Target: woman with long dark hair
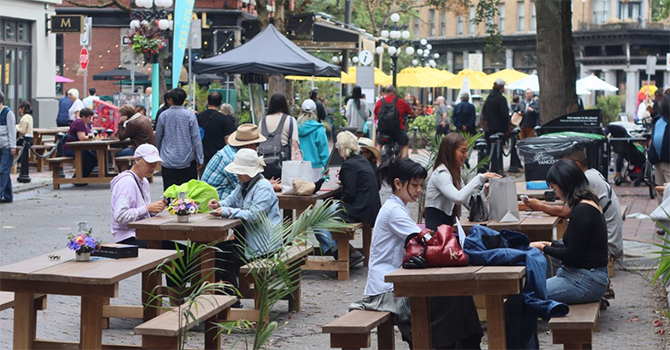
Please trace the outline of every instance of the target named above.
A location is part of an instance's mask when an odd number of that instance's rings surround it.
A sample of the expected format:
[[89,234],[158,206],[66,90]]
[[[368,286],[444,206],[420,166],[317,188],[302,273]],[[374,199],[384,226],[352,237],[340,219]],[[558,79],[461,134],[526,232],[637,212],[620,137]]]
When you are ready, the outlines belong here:
[[371,112],[365,100],[362,96],[362,91],[361,86],[355,85],[352,91],[352,95],[346,106],[346,117],[349,127],[356,127],[356,136],[360,137],[364,136],[364,126],[371,114]]
[[[275,93],[270,99],[268,106],[267,114],[264,118],[260,120],[259,125],[262,134],[266,137],[270,134],[280,132],[281,134],[281,146],[290,150],[290,158],[296,160],[292,155],[296,155],[300,154],[298,129],[296,119],[290,113],[287,99],[282,93]],[[284,116],[286,116],[282,125],[280,125]],[[291,140],[291,144],[289,146],[289,140]]]
[[427,186],[425,219],[427,228],[435,230],[442,224],[453,225],[456,217],[460,217],[461,211],[461,205],[466,204],[473,192],[484,184],[487,178],[500,178],[498,174],[489,172],[477,175],[465,185],[461,175],[461,170],[468,159],[468,151],[467,142],[463,136],[457,133],[451,133],[443,137],[436,158],[432,174]]
[[532,247],[539,249],[548,255],[561,260],[561,266],[558,270],[556,276],[547,280],[547,298],[568,304],[576,304],[596,302],[601,300],[608,286],[608,239],[606,222],[596,194],[591,190],[583,171],[571,160],[560,160],[551,167],[547,175],[547,183],[572,211],[572,215],[562,241],[550,242],[542,241],[530,243]]

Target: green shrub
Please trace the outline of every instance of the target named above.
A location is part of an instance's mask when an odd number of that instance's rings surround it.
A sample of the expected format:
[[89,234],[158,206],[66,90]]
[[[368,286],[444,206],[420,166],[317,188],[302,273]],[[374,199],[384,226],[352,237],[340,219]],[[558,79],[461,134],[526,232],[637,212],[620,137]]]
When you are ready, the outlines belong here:
[[621,98],[617,94],[612,96],[602,96],[597,98],[597,108],[602,110],[603,114],[603,124],[607,125],[611,122],[618,121],[618,116],[621,111]]
[[424,135],[428,135],[430,131],[434,131],[436,128],[436,118],[432,115],[428,115],[422,116],[417,117],[412,120],[408,120],[408,125],[407,129],[410,133],[413,127],[417,127],[419,132]]
[[252,122],[251,121],[251,117],[250,112],[249,110],[242,110],[244,111],[240,111],[237,115],[238,121],[238,125],[239,125]]

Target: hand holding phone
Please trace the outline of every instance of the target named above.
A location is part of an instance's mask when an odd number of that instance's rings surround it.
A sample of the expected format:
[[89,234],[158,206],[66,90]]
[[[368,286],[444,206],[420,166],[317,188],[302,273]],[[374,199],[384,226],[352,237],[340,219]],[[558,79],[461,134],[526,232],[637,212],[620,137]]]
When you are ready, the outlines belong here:
[[527,195],[522,195],[524,194],[520,195],[520,197],[522,201],[526,201],[530,199],[529,198]]

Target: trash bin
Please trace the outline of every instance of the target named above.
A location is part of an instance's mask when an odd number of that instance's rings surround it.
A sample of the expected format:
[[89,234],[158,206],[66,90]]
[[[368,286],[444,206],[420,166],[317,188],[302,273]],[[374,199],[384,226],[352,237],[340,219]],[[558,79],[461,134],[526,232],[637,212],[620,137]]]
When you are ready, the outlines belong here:
[[559,160],[561,156],[576,147],[584,148],[587,153],[587,157],[589,160],[589,166],[595,167],[592,163],[596,163],[599,161],[598,154],[599,149],[598,144],[605,140],[599,140],[598,135],[569,132],[560,132],[562,133],[547,134],[537,137],[520,140],[518,144],[518,151],[524,163],[524,169],[526,181],[546,180],[547,172],[552,165]]

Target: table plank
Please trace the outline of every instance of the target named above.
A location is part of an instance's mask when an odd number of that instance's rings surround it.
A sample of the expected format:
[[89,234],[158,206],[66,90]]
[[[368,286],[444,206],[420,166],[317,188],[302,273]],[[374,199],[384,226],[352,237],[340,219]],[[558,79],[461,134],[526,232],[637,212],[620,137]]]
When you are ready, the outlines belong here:
[[[23,261],[0,267],[0,278],[19,279],[28,279],[28,275],[33,272],[37,271],[63,263],[64,260],[68,260],[68,257],[72,257],[73,252],[67,248],[64,248],[57,251],[39,256]],[[49,255],[57,255],[61,257],[60,260],[53,260],[49,259]]]
[[440,268],[436,271],[432,273],[428,276],[428,280],[436,282],[449,281],[468,280],[474,278],[476,272],[483,268],[480,266],[465,266],[463,267]]
[[530,198],[540,199],[544,199],[544,192],[552,189],[542,190],[530,190],[526,189],[526,183],[524,182],[516,182],[516,187],[517,197],[518,197],[523,194],[528,196]]
[[428,276],[432,273],[437,271],[441,268],[412,269],[407,269],[401,268],[396,270],[389,274],[385,274],[385,282],[391,283],[414,282],[423,282],[428,280]]
[[[113,264],[99,264],[90,269],[76,271],[70,275],[70,283],[95,284],[112,284],[142,272],[151,270],[166,260],[177,258],[177,250],[161,250],[139,249],[139,253],[137,258],[125,258],[115,260]],[[105,263],[110,261],[108,259],[104,259]]]
[[127,226],[132,229],[138,230],[145,229],[159,229],[162,224],[176,219],[172,217],[165,215],[159,215],[157,216],[151,217],[133,222],[128,223]]
[[503,280],[507,279],[514,280],[518,280],[526,274],[526,270],[525,266],[485,266],[475,272],[474,277],[477,280]]
[[521,216],[522,222],[520,226],[522,231],[525,228],[536,230],[552,230],[560,222],[561,218],[556,216],[551,216],[545,213],[538,211],[534,211],[529,213],[527,212],[522,213]]

